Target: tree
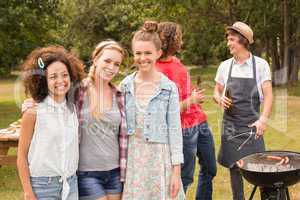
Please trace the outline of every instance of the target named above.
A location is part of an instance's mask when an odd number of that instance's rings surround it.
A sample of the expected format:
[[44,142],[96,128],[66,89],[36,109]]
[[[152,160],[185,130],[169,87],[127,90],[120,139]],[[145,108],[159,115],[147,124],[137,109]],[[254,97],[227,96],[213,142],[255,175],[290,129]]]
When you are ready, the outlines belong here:
[[15,0],[5,0],[0,2],[0,72],[0,76],[9,74],[12,68],[16,67],[32,49],[46,44],[58,42],[58,38],[56,38],[55,32],[58,28],[59,21],[60,19],[57,12],[59,3],[58,0],[44,0],[46,1],[32,0],[23,1]]

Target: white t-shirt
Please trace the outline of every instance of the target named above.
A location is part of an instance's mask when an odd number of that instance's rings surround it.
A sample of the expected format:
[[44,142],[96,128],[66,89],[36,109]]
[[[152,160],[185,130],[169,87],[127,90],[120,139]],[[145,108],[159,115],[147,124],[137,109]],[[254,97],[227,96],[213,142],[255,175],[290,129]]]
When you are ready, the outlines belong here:
[[[231,75],[232,77],[241,78],[252,78],[253,76],[253,69],[252,56],[251,54],[250,58],[245,61],[245,63],[241,64],[237,64],[237,63],[234,58],[231,58],[224,61],[219,65],[215,79],[216,82],[224,86],[227,83],[230,66],[233,59],[233,63]],[[258,90],[261,103],[263,100],[263,94],[261,86],[265,81],[270,81],[271,79],[271,74],[269,65],[266,60],[256,56],[253,57],[255,57],[256,67],[256,77]]]

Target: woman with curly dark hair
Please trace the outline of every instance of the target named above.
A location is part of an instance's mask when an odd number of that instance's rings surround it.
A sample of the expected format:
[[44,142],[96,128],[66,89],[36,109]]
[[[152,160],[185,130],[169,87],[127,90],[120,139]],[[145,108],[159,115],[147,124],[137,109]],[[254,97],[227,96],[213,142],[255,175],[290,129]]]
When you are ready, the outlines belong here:
[[22,116],[21,130],[19,140],[17,165],[26,200],[32,200],[48,198],[54,199],[73,200],[78,199],[78,193],[76,172],[78,165],[79,150],[78,141],[78,120],[75,110],[75,106],[67,96],[70,90],[71,84],[81,81],[83,77],[83,63],[75,56],[66,50],[61,46],[50,46],[42,48],[38,48],[31,52],[22,66],[24,78],[24,83],[26,94],[31,96],[37,103],[36,107],[27,109]]
[[188,187],[193,181],[196,156],[197,154],[200,166],[197,190],[196,199],[211,200],[213,188],[212,181],[216,173],[216,161],[213,137],[207,122],[207,117],[200,104],[203,102],[204,95],[204,91],[197,88],[193,88],[191,80],[188,71],[178,58],[174,55],[180,50],[182,43],[182,34],[181,27],[177,24],[173,22],[161,22],[158,26],[158,31],[162,44],[163,55],[162,55],[156,64],[157,69],[163,73],[176,84],[179,90],[181,118],[181,123],[183,135],[183,145],[184,163],[181,168],[182,172],[181,174],[184,190],[186,191]]

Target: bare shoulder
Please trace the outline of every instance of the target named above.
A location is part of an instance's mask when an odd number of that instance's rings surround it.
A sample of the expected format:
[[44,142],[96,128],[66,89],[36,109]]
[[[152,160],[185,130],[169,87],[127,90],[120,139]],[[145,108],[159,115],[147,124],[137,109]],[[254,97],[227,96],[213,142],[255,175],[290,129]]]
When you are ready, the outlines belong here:
[[37,109],[36,107],[31,107],[33,108],[28,108],[23,114],[22,118],[22,122],[28,123],[33,122],[35,122],[36,119]]

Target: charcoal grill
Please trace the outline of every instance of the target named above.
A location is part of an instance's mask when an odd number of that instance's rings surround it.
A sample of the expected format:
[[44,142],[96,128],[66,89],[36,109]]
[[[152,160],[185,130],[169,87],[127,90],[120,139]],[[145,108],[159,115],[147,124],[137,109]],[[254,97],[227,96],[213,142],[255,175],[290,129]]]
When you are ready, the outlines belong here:
[[239,167],[241,171],[244,178],[249,182],[254,185],[254,187],[249,200],[252,200],[256,191],[257,187],[259,187],[261,192],[261,200],[290,200],[289,192],[288,187],[297,183],[300,181],[300,153],[288,151],[264,151],[266,152],[257,153],[249,155],[241,159]]

